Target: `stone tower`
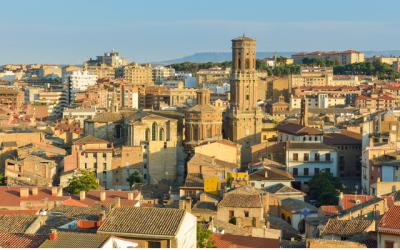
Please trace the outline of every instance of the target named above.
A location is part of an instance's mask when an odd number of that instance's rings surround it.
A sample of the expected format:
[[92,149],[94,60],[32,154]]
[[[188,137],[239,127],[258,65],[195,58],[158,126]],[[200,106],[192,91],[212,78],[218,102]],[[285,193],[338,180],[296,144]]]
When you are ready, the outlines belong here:
[[224,134],[226,138],[242,145],[242,164],[245,165],[251,161],[251,146],[260,143],[260,137],[262,126],[262,111],[257,105],[257,86],[256,63],[256,40],[243,36],[232,40],[232,64],[230,82],[231,87],[230,92],[230,105],[226,112],[224,128]]

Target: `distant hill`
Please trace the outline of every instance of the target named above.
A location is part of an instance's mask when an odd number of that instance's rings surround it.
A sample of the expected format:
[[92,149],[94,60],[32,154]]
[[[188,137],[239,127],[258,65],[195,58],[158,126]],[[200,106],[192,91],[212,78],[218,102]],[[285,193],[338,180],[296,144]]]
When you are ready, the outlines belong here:
[[[152,64],[161,64],[165,65],[186,62],[201,63],[212,62],[216,62],[231,61],[231,52],[200,52],[195,54],[180,58],[157,62],[152,62]],[[364,51],[366,57],[370,57],[376,55],[382,55],[387,56],[391,55],[396,56],[400,56],[400,50],[385,50],[383,51]],[[271,57],[275,55],[275,53],[279,56],[284,56],[289,57],[297,52],[257,52],[257,58],[262,58]]]

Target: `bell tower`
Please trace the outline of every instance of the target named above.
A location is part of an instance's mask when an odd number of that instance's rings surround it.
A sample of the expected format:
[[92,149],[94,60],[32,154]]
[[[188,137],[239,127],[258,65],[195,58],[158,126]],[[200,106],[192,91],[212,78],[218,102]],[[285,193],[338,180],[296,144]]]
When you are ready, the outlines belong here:
[[262,119],[263,115],[261,110],[257,105],[257,85],[258,81],[256,67],[256,40],[243,35],[232,40],[232,63],[230,81],[230,104],[225,114],[224,123],[224,134],[225,138],[241,144],[241,154],[242,164],[245,165],[251,161],[251,146],[260,143],[261,139]]

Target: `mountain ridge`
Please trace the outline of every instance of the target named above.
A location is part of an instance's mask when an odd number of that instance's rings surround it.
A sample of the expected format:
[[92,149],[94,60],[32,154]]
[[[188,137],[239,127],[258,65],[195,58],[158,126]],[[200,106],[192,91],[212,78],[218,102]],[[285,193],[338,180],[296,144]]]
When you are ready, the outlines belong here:
[[[178,58],[163,61],[151,62],[151,64],[155,64],[166,65],[185,62],[200,63],[212,62],[216,62],[231,61],[231,52],[199,52],[190,55]],[[367,51],[363,51],[366,57],[379,56],[377,55],[388,56],[400,56],[400,50],[371,50]],[[280,56],[284,56],[289,57],[294,54],[299,52],[290,51],[278,52],[270,52],[257,52],[256,56],[260,59],[261,58],[271,57],[275,55]]]

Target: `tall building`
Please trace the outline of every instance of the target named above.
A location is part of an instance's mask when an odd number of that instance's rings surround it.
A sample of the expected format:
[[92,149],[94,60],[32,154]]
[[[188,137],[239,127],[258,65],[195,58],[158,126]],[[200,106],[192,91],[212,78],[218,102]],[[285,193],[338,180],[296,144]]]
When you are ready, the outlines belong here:
[[75,99],[75,93],[77,92],[81,92],[86,91],[86,89],[90,86],[95,85],[97,82],[97,75],[95,74],[91,74],[87,71],[73,71],[68,77],[67,84],[68,82],[68,93],[69,103],[73,102]]
[[152,85],[154,84],[153,79],[153,71],[151,65],[140,65],[136,63],[133,63],[123,67],[124,74],[123,72],[124,80],[128,83],[134,85],[141,85],[145,86]]
[[242,145],[242,165],[251,161],[251,146],[260,143],[260,138],[262,126],[262,111],[257,105],[257,91],[256,58],[256,40],[243,36],[232,40],[232,65],[230,81],[231,86],[230,93],[230,106],[227,110],[225,119],[224,130],[225,137]]
[[165,80],[169,79],[175,76],[175,69],[171,67],[159,66],[157,66],[153,68],[153,80],[154,80],[156,84],[160,84]]

